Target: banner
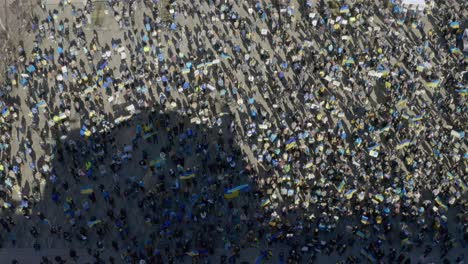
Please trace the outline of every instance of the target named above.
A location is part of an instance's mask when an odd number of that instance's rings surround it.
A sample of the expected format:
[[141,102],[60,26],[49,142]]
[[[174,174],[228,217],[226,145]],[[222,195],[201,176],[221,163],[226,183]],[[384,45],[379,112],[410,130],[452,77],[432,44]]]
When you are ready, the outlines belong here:
[[88,221],[87,225],[88,225],[89,228],[91,228],[96,225],[102,222],[101,220],[95,220],[93,221]]
[[435,201],[437,204],[438,205],[446,211],[448,211],[448,206],[443,203],[439,196],[438,195],[435,199]]
[[289,150],[294,148],[297,147],[297,143],[296,141],[298,140],[294,137],[290,139],[285,143],[286,145],[286,150]]
[[355,189],[350,189],[352,190],[348,190],[345,194],[346,199],[348,199],[348,200],[352,198],[354,194],[357,190]]

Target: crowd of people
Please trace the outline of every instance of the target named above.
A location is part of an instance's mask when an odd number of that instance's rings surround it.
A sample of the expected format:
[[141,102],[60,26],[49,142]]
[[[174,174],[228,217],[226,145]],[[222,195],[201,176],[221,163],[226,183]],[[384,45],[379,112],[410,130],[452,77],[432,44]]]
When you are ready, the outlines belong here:
[[[39,253],[52,247],[69,249],[66,255],[41,257],[37,263],[352,263],[464,263],[468,239],[466,115],[467,63],[462,41],[467,2],[434,0],[420,11],[395,0],[299,1],[205,1],[130,0],[82,1],[60,0],[57,6],[43,0],[34,9],[33,18],[1,81],[0,224],[1,248],[32,247]],[[19,256],[12,263],[21,263]]]

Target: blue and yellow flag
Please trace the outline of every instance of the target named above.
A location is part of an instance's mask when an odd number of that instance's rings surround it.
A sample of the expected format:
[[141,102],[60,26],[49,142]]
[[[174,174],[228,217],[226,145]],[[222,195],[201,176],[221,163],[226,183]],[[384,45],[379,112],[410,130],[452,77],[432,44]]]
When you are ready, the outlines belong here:
[[342,192],[345,186],[345,180],[343,179],[337,188],[338,192]]
[[392,125],[388,125],[386,126],[381,129],[380,128],[380,133],[384,132],[388,132],[390,130],[391,126]]
[[460,22],[456,21],[452,22],[450,22],[449,25],[452,29],[459,29],[460,27]]
[[348,200],[352,198],[355,192],[356,194],[357,190],[355,189],[352,189],[348,190],[345,194],[346,199],[348,199]]
[[468,89],[459,89],[455,90],[456,92],[462,95],[468,95]]
[[160,159],[155,159],[157,160],[152,160],[149,165],[152,166],[154,166],[159,167],[165,163],[164,160]]
[[355,234],[359,237],[363,239],[368,237],[367,236],[367,235],[361,231],[359,229]]
[[380,194],[377,194],[374,196],[377,201],[382,202],[384,201],[384,196]]
[[93,193],[93,189],[91,187],[87,186],[86,187],[82,187],[80,191],[82,195],[83,194],[89,194]]
[[87,128],[86,126],[83,126],[80,131],[80,135],[86,137],[87,137],[91,136],[92,132],[88,129]]
[[285,143],[286,145],[286,150],[289,150],[294,148],[297,147],[297,139],[294,137],[290,139]]
[[43,100],[42,100],[36,104],[36,107],[41,108],[45,108],[47,105],[47,103]]
[[3,117],[8,117],[10,113],[9,109],[7,108],[9,107],[5,107],[4,109],[3,107],[2,114]]
[[408,105],[408,99],[403,99],[399,101],[398,100],[397,105],[399,107],[404,107]]
[[370,261],[372,263],[377,263],[377,259],[370,253],[364,249],[363,250],[362,248],[360,253],[368,259],[368,261]]
[[396,146],[397,151],[398,150],[402,149],[410,145],[411,141],[409,140],[405,140],[401,142]]
[[222,60],[223,59],[231,59],[231,55],[223,53],[221,55]]
[[346,14],[349,13],[350,9],[349,11],[349,6],[347,5],[345,5],[341,7],[339,12],[342,14]]
[[237,191],[243,192],[247,192],[251,189],[250,188],[248,184],[243,184],[238,186],[237,186],[226,191],[228,193],[236,192]]
[[230,199],[237,198],[239,195],[240,191],[236,191],[229,193],[230,192],[225,192],[224,194],[224,198],[226,199]]
[[305,169],[307,169],[313,166],[313,160],[312,160],[305,165],[304,166]]
[[263,207],[264,207],[270,204],[270,200],[267,198],[266,198],[262,200],[261,205]]
[[379,144],[374,144],[376,145],[366,148],[369,150],[367,151],[378,150],[379,149],[381,145]]
[[401,241],[401,245],[409,245],[413,243],[408,239],[410,238],[406,238]]
[[145,133],[143,137],[144,139],[148,139],[156,135],[158,133],[156,132],[152,132],[148,133]]
[[88,225],[89,228],[91,228],[96,225],[102,222],[101,220],[95,220],[93,221],[88,221],[87,225]]
[[437,88],[439,85],[441,81],[438,79],[434,80],[433,80],[427,83],[427,87],[432,88]]
[[363,223],[363,224],[367,225],[371,222],[369,222],[369,218],[366,216],[362,215],[361,218],[361,223]]
[[456,181],[461,188],[463,192],[464,191],[468,188],[467,187],[463,180],[459,177],[458,176]]
[[457,47],[451,47],[450,50],[451,53],[456,55],[461,54],[462,54],[461,50]]
[[411,119],[413,122],[422,120],[424,115],[422,114],[420,115],[415,116]]
[[438,205],[446,211],[448,210],[448,206],[443,203],[439,196],[438,195],[435,199],[435,201],[437,204]]
[[195,173],[191,172],[185,172],[184,174],[180,175],[179,179],[182,180],[186,180],[191,179],[195,177]]
[[224,198],[227,199],[232,199],[238,197],[241,192],[246,192],[250,191],[250,188],[248,184],[244,184],[237,186],[233,188],[226,190],[224,194]]

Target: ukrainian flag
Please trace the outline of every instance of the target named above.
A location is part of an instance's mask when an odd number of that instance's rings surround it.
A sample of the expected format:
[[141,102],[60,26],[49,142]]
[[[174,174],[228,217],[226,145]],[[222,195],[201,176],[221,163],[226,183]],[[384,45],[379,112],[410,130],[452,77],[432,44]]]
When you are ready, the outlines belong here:
[[43,100],[42,100],[36,104],[36,107],[41,108],[45,108],[47,105],[47,103]]
[[244,184],[233,188],[226,190],[224,194],[224,198],[227,199],[231,199],[235,198],[239,196],[240,192],[247,192],[251,189],[250,188],[248,184]]
[[411,141],[409,140],[405,140],[401,142],[396,146],[397,151],[398,150],[402,149],[410,145]]
[[390,71],[387,69],[382,69],[384,70],[379,70],[379,71],[382,75],[382,77],[387,77],[385,76],[389,75]]
[[361,218],[361,223],[363,223],[363,224],[367,225],[371,222],[369,222],[369,218],[366,216],[362,215]]
[[164,161],[160,159],[156,159],[158,160],[153,160],[150,162],[150,166],[152,166],[155,167],[153,166],[160,167],[164,162]]
[[367,235],[361,231],[359,229],[356,233],[357,236],[363,239],[367,237]]
[[223,59],[231,59],[231,56],[227,54],[223,53],[221,55],[222,60]]
[[186,180],[191,179],[195,177],[195,173],[191,172],[187,172],[183,174],[178,178],[181,180]]
[[461,50],[459,48],[455,47],[451,47],[450,50],[451,53],[454,54],[462,54]]
[[460,22],[456,21],[449,23],[449,26],[453,29],[459,29],[460,27]]
[[381,134],[383,132],[388,132],[390,130],[391,126],[389,125],[387,125],[387,126],[381,129],[380,130]]
[[350,65],[355,64],[355,62],[354,58],[350,57],[346,59],[343,59],[343,61],[342,65]]
[[152,132],[150,133],[145,133],[143,137],[144,139],[148,139],[157,134],[157,132]]
[[448,210],[448,206],[443,203],[439,196],[438,195],[435,199],[435,201],[437,204],[438,205],[443,208],[443,209],[447,211]]
[[90,194],[94,192],[92,188],[88,186],[86,187],[82,187],[80,192],[82,193],[80,194]]
[[86,126],[83,126],[80,131],[80,135],[82,136],[89,137],[91,135],[91,131],[86,128]]
[[324,147],[324,146],[322,143],[318,145],[315,149],[315,153],[317,153],[323,151]]
[[306,165],[305,164],[303,168],[307,169],[313,166],[313,161],[308,162]]
[[280,182],[292,181],[291,180],[291,176],[290,175],[286,175],[282,177],[281,176],[281,181]]
[[453,180],[454,179],[454,175],[450,172],[447,172],[446,174],[450,180]]
[[190,69],[188,68],[183,68],[181,72],[184,74],[188,74],[190,71]]
[[409,245],[413,243],[408,239],[410,238],[406,238],[402,240],[401,243],[403,245]]
[[427,86],[430,88],[437,88],[439,85],[441,81],[438,79],[434,80],[433,80],[427,83]]
[[376,194],[375,197],[375,199],[379,201],[379,202],[383,202],[384,200],[384,196],[380,194]]
[[2,116],[5,117],[9,116],[10,112],[8,108],[9,107],[5,107],[2,111]]
[[346,199],[348,199],[348,200],[352,198],[355,192],[356,194],[357,190],[355,189],[350,189],[352,190],[348,190],[345,194]]
[[419,121],[423,119],[423,115],[421,114],[422,115],[418,115],[412,118],[413,123],[415,121]]
[[370,253],[364,249],[361,249],[361,254],[367,258],[371,263],[377,263],[377,259]]
[[267,198],[266,198],[262,200],[261,205],[263,207],[264,207],[270,204],[270,200]]
[[349,9],[348,5],[345,5],[340,8],[340,13],[343,14],[349,13],[350,10]]
[[377,151],[380,147],[380,144],[377,144],[373,146],[368,148],[368,151],[376,150],[377,148]]
[[230,189],[226,191],[226,192],[230,193],[238,191],[241,192],[247,192],[251,189],[250,188],[248,184],[242,184],[244,185],[240,185],[236,187]]
[[467,95],[468,93],[468,89],[457,89],[456,92],[462,95]]
[[458,178],[457,177],[457,182],[460,187],[461,187],[464,192],[467,188],[466,184],[464,183],[462,179]]
[[399,101],[398,100],[397,105],[399,107],[406,107],[408,102],[408,101],[407,99],[403,99]]
[[298,140],[294,137],[290,139],[285,143],[286,145],[286,150],[289,150],[294,148],[297,147],[297,143],[296,141]]
[[225,192],[224,194],[224,198],[227,199],[231,199],[236,198],[238,197],[240,192],[238,191],[234,191],[236,192],[228,193],[230,192]]
[[91,228],[96,225],[102,222],[101,220],[95,220],[93,221],[88,221],[87,225],[88,225],[89,228]]
[[343,179],[339,185],[337,189],[339,191],[337,192],[342,192],[345,186],[345,180]]

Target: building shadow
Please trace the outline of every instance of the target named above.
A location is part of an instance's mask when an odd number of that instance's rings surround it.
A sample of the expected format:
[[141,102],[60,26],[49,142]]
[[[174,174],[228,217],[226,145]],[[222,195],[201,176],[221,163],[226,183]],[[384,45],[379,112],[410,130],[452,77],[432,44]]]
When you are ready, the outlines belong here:
[[[222,124],[205,124],[192,115],[181,115],[178,111],[157,108],[151,111],[135,114],[127,120],[104,128],[91,120],[80,128],[69,131],[63,137],[60,123],[52,130],[57,143],[43,157],[51,157],[50,162],[40,157],[37,163],[37,183],[31,193],[24,193],[23,200],[4,212],[2,217],[12,217],[17,225],[9,227],[10,232],[2,231],[2,237],[10,236],[2,245],[7,248],[28,248],[38,257],[64,251],[62,257],[68,257],[68,249],[74,249],[86,259],[91,255],[107,260],[110,255],[116,259],[147,260],[151,263],[168,263],[172,255],[177,263],[188,261],[191,252],[200,256],[215,255],[218,248],[223,248],[227,239],[230,245],[226,251],[226,255],[232,255],[232,249],[242,245],[250,226],[244,218],[259,210],[260,201],[250,177],[252,172],[246,165],[240,148],[229,128],[228,116],[221,118]],[[226,190],[242,185],[241,191],[225,195]],[[92,131],[92,127],[99,127],[102,131]],[[9,256],[20,260],[22,256]],[[34,253],[34,247],[41,249]]]

